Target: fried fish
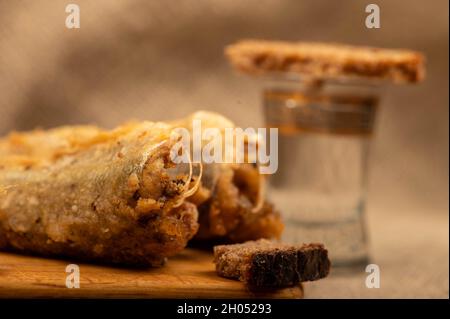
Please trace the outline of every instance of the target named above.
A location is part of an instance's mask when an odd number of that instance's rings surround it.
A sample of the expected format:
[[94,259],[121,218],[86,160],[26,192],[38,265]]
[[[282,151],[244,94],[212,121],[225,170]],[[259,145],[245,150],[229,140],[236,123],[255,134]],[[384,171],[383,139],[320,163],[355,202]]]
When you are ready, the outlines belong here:
[[[170,157],[173,146],[181,140],[176,128],[182,127],[192,131],[192,121],[199,118],[205,127],[216,127],[222,130],[235,125],[220,115],[207,112],[198,112],[187,118],[171,122],[131,122],[110,131],[93,126],[68,126],[53,129],[11,134],[0,140],[0,248],[50,256],[64,256],[110,263],[157,266],[163,264],[166,258],[182,250],[193,237],[198,241],[209,242],[213,240],[236,242],[262,238],[279,238],[283,227],[279,213],[264,198],[264,183],[254,163],[175,163]],[[199,166],[198,174],[194,174],[193,165]]]

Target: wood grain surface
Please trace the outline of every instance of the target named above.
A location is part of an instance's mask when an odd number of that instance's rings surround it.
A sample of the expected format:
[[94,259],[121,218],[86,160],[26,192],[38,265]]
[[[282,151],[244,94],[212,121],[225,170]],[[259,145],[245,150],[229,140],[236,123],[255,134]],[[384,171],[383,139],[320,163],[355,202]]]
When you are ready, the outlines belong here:
[[[303,291],[301,286],[271,291],[251,291],[241,282],[223,278],[216,276],[211,253],[192,249],[185,249],[182,253],[170,259],[164,267],[151,269],[136,269],[113,267],[75,262],[77,261],[51,259],[0,252],[0,298],[165,298],[303,298]],[[78,264],[80,271],[80,288],[66,288],[66,266],[71,263]]]

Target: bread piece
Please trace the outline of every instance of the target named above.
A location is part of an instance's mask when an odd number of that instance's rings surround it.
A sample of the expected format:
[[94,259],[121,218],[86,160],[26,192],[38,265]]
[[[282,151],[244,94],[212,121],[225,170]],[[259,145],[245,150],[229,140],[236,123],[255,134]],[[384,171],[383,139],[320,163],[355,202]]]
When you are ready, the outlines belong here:
[[218,275],[229,278],[238,279],[254,287],[283,287],[295,285],[300,282],[317,280],[327,276],[330,268],[330,262],[328,258],[328,253],[322,244],[305,244],[297,246],[279,243],[263,239],[259,240],[246,242],[242,244],[226,245],[214,246],[214,260]]
[[413,83],[423,80],[425,72],[425,57],[420,53],[407,50],[398,50],[336,44],[301,42],[290,42],[255,40],[242,40],[226,48],[225,52],[232,65],[237,69],[245,73],[254,74],[263,74],[269,72],[285,72],[301,74],[314,78],[357,77],[384,80],[390,80],[396,83]]

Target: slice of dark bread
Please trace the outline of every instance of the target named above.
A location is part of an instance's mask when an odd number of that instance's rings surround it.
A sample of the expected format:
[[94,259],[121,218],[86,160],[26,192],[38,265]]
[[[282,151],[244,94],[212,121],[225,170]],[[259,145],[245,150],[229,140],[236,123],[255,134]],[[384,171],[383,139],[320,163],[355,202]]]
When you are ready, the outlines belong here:
[[270,72],[283,72],[299,74],[321,79],[334,78],[359,78],[383,80],[389,80],[395,83],[414,83],[422,81],[425,75],[425,58],[422,53],[403,49],[387,49],[362,46],[355,46],[333,43],[293,42],[258,40],[242,40],[226,47],[225,54],[235,68],[247,74],[260,75]]
[[229,278],[238,279],[246,283],[250,286],[259,287],[283,287],[296,285],[300,282],[317,280],[327,276],[330,269],[330,262],[328,258],[328,252],[322,244],[316,244],[290,245],[262,239],[255,241],[250,241],[240,244],[214,246],[214,260],[218,275]]

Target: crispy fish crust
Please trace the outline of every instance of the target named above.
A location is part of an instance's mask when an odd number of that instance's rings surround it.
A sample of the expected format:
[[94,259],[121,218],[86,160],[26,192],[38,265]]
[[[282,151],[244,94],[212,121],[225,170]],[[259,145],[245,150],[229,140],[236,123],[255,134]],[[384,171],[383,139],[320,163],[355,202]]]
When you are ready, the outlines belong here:
[[217,182],[210,198],[204,203],[198,207],[200,228],[194,239],[203,241],[212,239],[221,242],[229,242],[236,243],[263,238],[279,238],[284,228],[280,214],[274,209],[273,205],[263,200],[262,206],[255,211],[254,208],[256,206],[258,189],[261,183],[257,169],[249,164],[242,164],[238,165],[221,166]]
[[[194,240],[208,243],[212,241],[223,242],[231,242],[235,243],[262,238],[279,238],[284,228],[280,214],[274,209],[273,205],[264,200],[264,180],[259,173],[257,168],[254,164],[246,163],[223,163],[219,164],[203,164],[203,170],[202,185],[192,197],[187,199],[198,206],[200,228]],[[192,132],[192,126],[193,120],[201,120],[202,128],[218,128],[223,135],[226,128],[235,128],[234,123],[219,114],[209,112],[199,111],[187,118],[172,123],[172,125],[186,128]]]
[[328,252],[322,244],[310,243],[312,244],[295,245],[283,244],[262,239],[255,241],[249,241],[242,244],[226,245],[214,246],[214,261],[218,275],[228,278],[238,279],[244,282],[250,286],[259,287],[282,287],[295,285],[300,282],[317,280],[326,277],[329,273],[331,264],[328,256]]
[[27,133],[14,133],[0,141],[0,231],[0,248],[46,255],[66,256],[103,262],[139,265],[161,265],[165,259],[183,249],[198,229],[196,205],[185,202],[174,207],[182,195],[184,182],[179,177],[173,178],[168,174],[172,165],[169,161],[170,146],[175,142],[168,124],[144,122],[138,124],[126,125],[112,131],[104,131],[94,127],[65,127],[48,131],[39,131]]

